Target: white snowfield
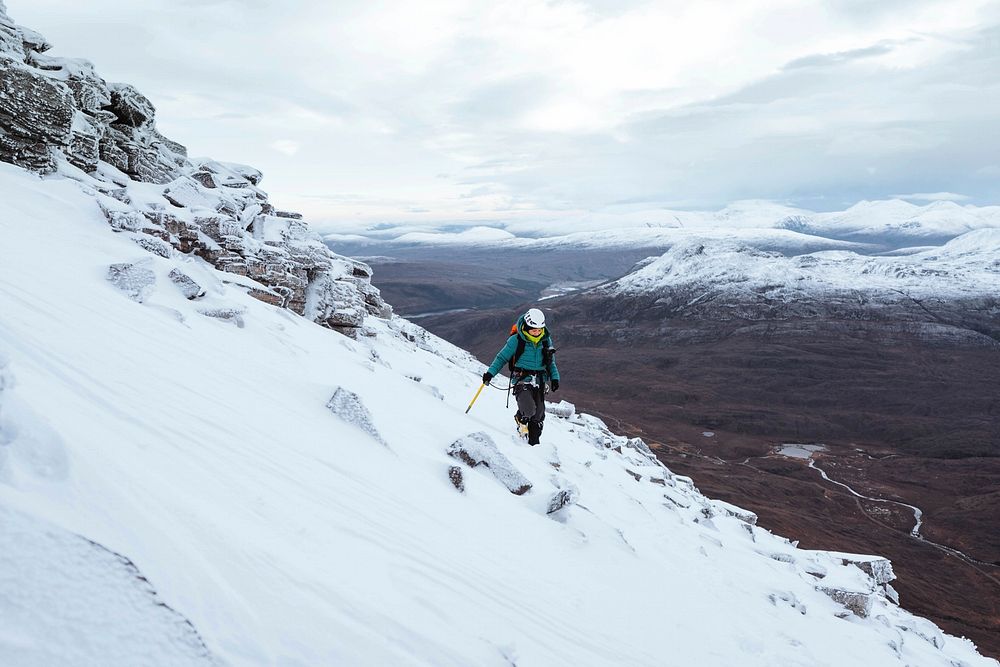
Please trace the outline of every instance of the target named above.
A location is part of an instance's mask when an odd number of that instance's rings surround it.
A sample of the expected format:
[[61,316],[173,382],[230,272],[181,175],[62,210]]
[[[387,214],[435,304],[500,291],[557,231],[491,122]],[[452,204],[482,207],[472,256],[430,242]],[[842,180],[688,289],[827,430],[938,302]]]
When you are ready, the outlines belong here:
[[[613,435],[598,421],[563,405],[547,419],[542,445],[533,449],[517,438],[501,392],[486,390],[468,415],[463,414],[484,368],[470,356],[403,320],[369,318],[357,341],[247,296],[245,283],[186,255],[155,256],[110,229],[93,198],[71,180],[38,178],[0,163],[0,665],[417,665],[422,666],[859,665],[994,666],[966,640],[949,636],[889,601],[886,566],[844,564],[844,555],[801,550],[754,524],[753,514],[709,499],[656,461],[641,442]],[[517,496],[485,465],[470,467],[447,450],[470,434],[482,448],[491,443],[532,486]],[[168,278],[178,268],[205,289],[201,297]],[[108,281],[109,265],[135,263],[128,280]]]

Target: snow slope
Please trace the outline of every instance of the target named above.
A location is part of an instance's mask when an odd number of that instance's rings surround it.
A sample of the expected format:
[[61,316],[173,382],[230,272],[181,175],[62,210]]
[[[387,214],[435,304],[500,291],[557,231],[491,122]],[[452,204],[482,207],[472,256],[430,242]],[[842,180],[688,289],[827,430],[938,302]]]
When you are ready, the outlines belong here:
[[[248,296],[245,281],[185,254],[153,255],[109,228],[94,198],[72,180],[38,177],[0,163],[0,624],[0,665],[152,665],[624,665],[994,665],[965,640],[951,637],[886,600],[881,584],[836,555],[804,551],[752,524],[748,513],[706,498],[649,456],[641,442],[614,436],[598,421],[562,406],[563,417],[549,416],[541,447],[531,448],[516,438],[500,392],[486,391],[469,415],[463,414],[483,367],[470,356],[402,320],[368,317],[357,341]],[[470,468],[445,453],[453,442],[482,432],[533,486],[525,495],[513,495],[485,467]],[[205,288],[206,296],[189,300],[167,277],[179,268]],[[125,262],[141,267],[129,284],[108,281],[108,266]],[[830,588],[870,615],[857,617],[817,587]],[[576,502],[549,515],[550,501],[561,492]],[[462,471],[464,493],[448,477],[453,466]]]

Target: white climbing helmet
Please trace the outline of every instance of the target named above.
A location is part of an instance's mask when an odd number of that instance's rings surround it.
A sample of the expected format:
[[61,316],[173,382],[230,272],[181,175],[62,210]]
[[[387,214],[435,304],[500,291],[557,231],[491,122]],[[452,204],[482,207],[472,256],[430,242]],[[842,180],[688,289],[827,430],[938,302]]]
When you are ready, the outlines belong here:
[[532,308],[525,313],[524,319],[526,327],[530,329],[540,328],[544,328],[545,324],[545,318],[543,313],[540,309]]

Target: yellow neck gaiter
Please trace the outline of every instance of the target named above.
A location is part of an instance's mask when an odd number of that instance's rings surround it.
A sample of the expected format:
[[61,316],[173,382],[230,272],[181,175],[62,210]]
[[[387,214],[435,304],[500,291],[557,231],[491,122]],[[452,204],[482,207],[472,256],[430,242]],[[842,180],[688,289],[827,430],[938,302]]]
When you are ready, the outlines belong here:
[[545,335],[546,332],[544,328],[538,336],[533,336],[528,332],[526,328],[522,328],[522,333],[525,338],[532,343],[537,345]]

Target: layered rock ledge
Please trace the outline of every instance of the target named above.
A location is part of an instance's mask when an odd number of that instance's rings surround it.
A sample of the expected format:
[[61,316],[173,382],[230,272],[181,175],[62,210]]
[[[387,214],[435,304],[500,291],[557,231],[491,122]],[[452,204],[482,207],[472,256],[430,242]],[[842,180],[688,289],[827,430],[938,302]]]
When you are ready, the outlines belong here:
[[199,256],[219,270],[249,278],[248,293],[255,298],[295,312],[352,337],[363,327],[365,316],[391,317],[391,310],[371,282],[371,267],[330,251],[302,219],[301,214],[276,209],[260,186],[262,173],[249,166],[206,159],[191,159],[184,146],[163,136],[157,129],[154,104],[132,85],[106,82],[87,60],[48,56],[50,45],[39,33],[13,23],[0,1],[0,160],[45,175],[58,175],[76,179],[93,193],[112,229],[130,235],[145,250],[165,257],[176,251]]

